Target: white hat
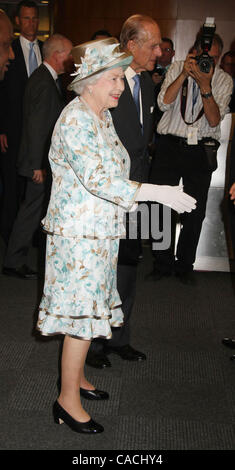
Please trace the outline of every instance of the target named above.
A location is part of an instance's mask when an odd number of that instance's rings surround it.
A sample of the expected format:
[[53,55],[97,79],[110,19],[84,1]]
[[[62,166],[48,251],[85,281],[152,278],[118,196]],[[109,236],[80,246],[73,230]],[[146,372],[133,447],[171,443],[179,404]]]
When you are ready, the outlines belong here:
[[71,52],[77,68],[76,72],[72,74],[75,78],[68,87],[69,90],[73,90],[74,86],[77,82],[101,72],[112,68],[121,67],[126,69],[133,59],[133,58],[129,53],[120,51],[117,39],[113,37],[91,41],[84,43],[73,48]]

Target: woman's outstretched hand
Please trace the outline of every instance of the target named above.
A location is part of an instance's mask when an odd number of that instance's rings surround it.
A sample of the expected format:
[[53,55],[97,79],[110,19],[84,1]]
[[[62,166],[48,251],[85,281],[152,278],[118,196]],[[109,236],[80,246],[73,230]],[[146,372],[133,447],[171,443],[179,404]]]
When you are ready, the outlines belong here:
[[196,201],[194,198],[183,192],[182,186],[178,185],[179,186],[159,185],[149,184],[143,183],[140,189],[137,194],[136,201],[148,201],[157,202],[165,205],[173,209],[179,213],[190,212],[196,208]]

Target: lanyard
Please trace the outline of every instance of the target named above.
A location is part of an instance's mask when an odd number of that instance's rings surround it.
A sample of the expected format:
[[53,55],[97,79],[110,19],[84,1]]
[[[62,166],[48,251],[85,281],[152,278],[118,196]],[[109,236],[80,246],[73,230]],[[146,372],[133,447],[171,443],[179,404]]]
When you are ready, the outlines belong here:
[[[187,101],[188,91],[188,79],[186,78],[182,86],[181,99],[181,114],[182,118],[187,125],[191,125],[193,124],[201,118],[204,113],[204,108],[201,109],[197,117],[194,121],[190,123],[185,120],[185,114]],[[193,106],[195,105],[197,98],[194,97],[193,102]]]

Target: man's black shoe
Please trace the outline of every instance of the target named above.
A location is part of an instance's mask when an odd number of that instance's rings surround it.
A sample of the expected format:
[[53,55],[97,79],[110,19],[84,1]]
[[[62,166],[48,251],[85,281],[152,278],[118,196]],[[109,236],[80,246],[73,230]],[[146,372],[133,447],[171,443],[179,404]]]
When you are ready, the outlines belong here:
[[235,339],[231,338],[223,338],[222,343],[226,346],[232,349],[235,349]]
[[168,277],[171,276],[172,273],[169,271],[163,272],[157,269],[153,269],[153,271],[146,275],[145,280],[156,281],[160,280],[164,277]]
[[146,355],[143,353],[136,350],[129,345],[128,344],[121,347],[117,347],[107,346],[104,351],[108,354],[113,353],[119,355],[123,360],[134,361],[141,361],[146,360]]
[[105,400],[109,399],[109,395],[106,391],[102,391],[97,389],[93,390],[90,390],[84,389],[80,387],[80,395],[84,398],[88,399],[89,400],[96,400],[100,401],[101,400]]
[[196,285],[196,280],[193,272],[191,271],[187,272],[176,272],[175,274],[176,276],[182,284],[187,285],[192,285],[190,286]]
[[15,277],[27,280],[34,280],[38,279],[38,273],[30,269],[28,266],[24,265],[19,268],[13,268],[3,267],[2,272],[3,274],[11,277]]
[[111,363],[107,357],[103,352],[99,352],[95,353],[95,352],[88,351],[88,353],[86,359],[86,364],[90,366],[95,368],[102,369],[107,367],[111,367]]
[[235,362],[235,355],[232,355],[230,358],[230,360]]

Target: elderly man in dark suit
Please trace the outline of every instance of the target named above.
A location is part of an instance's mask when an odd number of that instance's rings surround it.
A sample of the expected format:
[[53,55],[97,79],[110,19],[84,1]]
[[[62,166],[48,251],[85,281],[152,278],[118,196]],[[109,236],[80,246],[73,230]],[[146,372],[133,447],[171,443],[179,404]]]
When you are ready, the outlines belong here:
[[[148,71],[153,70],[157,57],[161,57],[161,35],[158,25],[152,18],[142,15],[134,15],[127,19],[122,28],[120,39],[121,47],[133,54],[133,60],[125,73],[125,89],[120,98],[118,107],[112,111],[113,120],[117,134],[130,155],[131,163],[130,179],[141,182],[148,182],[149,162],[148,146],[153,132],[155,99],[154,98],[154,85]],[[137,268],[140,252],[140,239],[122,239],[120,243],[117,277],[117,286],[122,302],[122,309],[124,313],[124,326],[113,332],[113,337],[107,344],[100,340],[93,341],[87,357],[86,364],[98,368],[110,367],[111,365],[106,353],[116,353],[124,360],[139,361],[147,359],[145,354],[134,349],[130,344],[130,318],[135,298]]]
[[22,113],[23,97],[27,81],[33,70],[41,64],[42,60],[41,56],[42,42],[36,39],[39,22],[39,13],[37,4],[34,1],[24,0],[17,5],[16,19],[20,32],[20,36],[12,42],[12,48],[15,56],[15,60],[11,62],[0,87],[0,99],[1,103],[0,118],[0,151],[2,152],[0,161],[3,183],[3,198],[1,202],[0,234],[7,245],[9,238],[19,205],[20,200],[24,190],[25,180],[17,174],[16,164],[19,150],[22,128]]
[[71,60],[72,43],[62,35],[54,34],[43,44],[43,53],[44,61],[33,73],[29,79],[26,87],[23,106],[23,129],[18,162],[19,173],[27,178],[25,197],[21,205],[13,227],[4,261],[3,274],[26,279],[36,279],[38,274],[27,266],[27,256],[35,230],[39,227],[40,221],[46,210],[50,189],[50,172],[47,158],[53,129],[56,121],[65,104],[58,82],[58,76],[66,71],[66,66]]

